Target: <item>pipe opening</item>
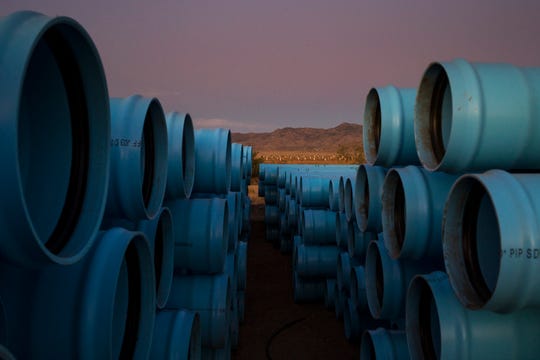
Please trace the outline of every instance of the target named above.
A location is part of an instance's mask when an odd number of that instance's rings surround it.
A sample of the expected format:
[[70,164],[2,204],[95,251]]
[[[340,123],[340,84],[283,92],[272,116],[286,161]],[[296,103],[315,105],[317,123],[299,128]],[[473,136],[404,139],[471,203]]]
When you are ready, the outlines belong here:
[[369,210],[370,198],[369,189],[368,178],[366,177],[364,184],[364,188],[362,210],[361,210],[367,220],[369,217]]
[[366,151],[366,157],[370,163],[374,163],[377,158],[380,146],[381,132],[381,109],[379,96],[377,90],[373,88],[368,94],[366,101],[366,106],[364,115],[364,119],[366,128],[365,129],[367,137],[366,141],[367,143],[365,147]]
[[89,112],[82,73],[83,69],[79,68],[77,56],[67,37],[73,30],[67,25],[59,24],[48,29],[36,46],[29,60],[22,89],[18,130],[18,148],[19,166],[24,196],[29,215],[39,238],[43,239],[45,247],[52,253],[58,255],[68,244],[79,220],[86,194],[89,167],[90,135]]
[[142,283],[140,268],[139,255],[137,251],[136,244],[132,241],[126,250],[125,261],[127,266],[128,282],[128,301],[127,314],[124,325],[125,331],[123,339],[119,359],[131,359],[134,357],[135,351],[139,336],[139,329],[141,310],[141,300],[142,296],[141,281]]
[[494,246],[494,244],[500,244],[500,236],[497,217],[493,204],[482,184],[478,182],[474,182],[468,194],[463,211],[462,251],[467,275],[469,279],[470,284],[475,292],[481,305],[485,304],[491,297],[495,288],[498,276],[500,265],[500,256],[499,252],[500,246]]
[[193,125],[192,120],[190,114],[185,114],[182,142],[182,171],[185,191],[188,198],[191,195],[194,183],[195,169],[195,158],[194,151],[195,145]]
[[403,184],[400,177],[397,176],[396,180],[394,196],[393,209],[393,215],[394,219],[393,224],[395,231],[395,238],[400,252],[403,247],[406,231],[406,202]]
[[152,192],[154,186],[155,168],[155,158],[156,154],[154,132],[154,127],[152,115],[151,104],[145,118],[143,129],[143,136],[141,144],[141,174],[143,182],[142,185],[142,192],[144,205],[148,208],[151,200]]
[[377,246],[373,246],[376,253],[375,260],[375,282],[377,299],[380,309],[383,305],[384,295],[384,275],[381,256],[379,248]]
[[436,77],[432,92],[431,102],[429,116],[429,122],[431,145],[436,160],[439,164],[444,157],[449,138],[452,120],[452,99],[449,81],[447,74],[441,66],[439,73]]
[[160,283],[163,265],[163,257],[165,249],[164,242],[164,237],[163,224],[160,218],[158,222],[155,236],[154,249],[154,265],[156,281],[155,285],[156,289],[156,294],[160,286]]
[[418,310],[419,336],[422,353],[424,358],[429,359],[439,359],[441,352],[440,323],[434,298],[429,286],[423,279],[420,283],[420,294]]

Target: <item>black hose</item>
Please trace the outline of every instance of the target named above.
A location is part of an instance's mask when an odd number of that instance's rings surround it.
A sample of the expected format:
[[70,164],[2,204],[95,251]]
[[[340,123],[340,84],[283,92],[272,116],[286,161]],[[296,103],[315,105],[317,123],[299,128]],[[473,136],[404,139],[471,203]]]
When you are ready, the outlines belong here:
[[304,317],[292,321],[285,324],[273,332],[273,333],[268,340],[266,344],[266,356],[268,360],[272,360],[272,358],[270,352],[270,348],[274,339],[282,332],[303,321],[307,319]]

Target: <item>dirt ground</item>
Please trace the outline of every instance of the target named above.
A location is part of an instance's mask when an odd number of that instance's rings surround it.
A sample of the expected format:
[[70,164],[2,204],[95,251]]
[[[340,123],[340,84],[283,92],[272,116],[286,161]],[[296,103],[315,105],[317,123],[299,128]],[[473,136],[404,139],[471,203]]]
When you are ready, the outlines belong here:
[[248,247],[247,272],[247,283],[245,305],[245,321],[240,328],[239,348],[231,354],[234,359],[359,359],[359,346],[348,343],[344,336],[342,320],[336,320],[334,312],[324,308],[323,303],[298,305],[293,302],[291,260],[290,254],[283,255],[269,243],[265,241],[264,205],[255,200],[252,209],[252,232]]

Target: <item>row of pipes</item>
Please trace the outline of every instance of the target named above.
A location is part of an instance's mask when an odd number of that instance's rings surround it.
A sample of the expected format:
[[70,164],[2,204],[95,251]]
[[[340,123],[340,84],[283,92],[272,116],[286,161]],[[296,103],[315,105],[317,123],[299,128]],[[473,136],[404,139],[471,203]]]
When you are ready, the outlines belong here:
[[0,228],[3,233],[0,248],[0,359],[67,359],[228,359],[238,343],[239,324],[244,318],[247,244],[250,232],[248,186],[251,176],[251,147],[232,143],[229,129],[194,129],[189,113],[165,113],[158,99],[139,96],[109,99],[107,85],[100,57],[89,35],[75,20],[65,17],[50,17],[34,12],[18,12],[0,19],[0,68],[3,75],[0,84],[0,158],[3,184],[0,193]]
[[[266,200],[268,239],[284,245],[292,240],[296,300],[320,300],[343,316],[346,337],[352,340],[360,340],[361,359],[536,359],[540,350],[540,219],[540,68],[522,68],[507,64],[470,63],[464,60],[429,64],[417,89],[402,89],[391,86],[371,89],[366,100],[363,135],[367,164],[359,165],[356,171],[346,167],[261,164],[259,192]],[[301,200],[316,198],[322,201],[313,204]]]

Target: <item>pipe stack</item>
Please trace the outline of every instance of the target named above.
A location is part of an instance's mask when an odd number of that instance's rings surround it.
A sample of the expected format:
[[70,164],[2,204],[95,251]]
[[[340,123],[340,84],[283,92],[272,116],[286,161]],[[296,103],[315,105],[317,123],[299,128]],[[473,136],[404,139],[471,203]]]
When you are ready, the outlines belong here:
[[92,40],[80,24],[69,18],[48,16],[26,11],[0,18],[0,68],[9,70],[9,75],[0,83],[0,128],[4,185],[1,192],[0,226],[4,234],[0,249],[0,357],[45,359],[98,358],[230,358],[230,350],[238,341],[238,322],[243,316],[249,213],[247,190],[251,174],[251,148],[230,143],[230,130],[220,129],[193,130],[190,114],[173,112],[166,114],[159,100],[136,95],[126,98],[109,98],[102,63]]

